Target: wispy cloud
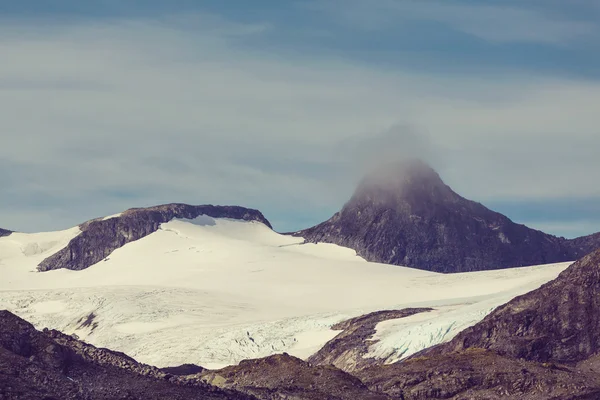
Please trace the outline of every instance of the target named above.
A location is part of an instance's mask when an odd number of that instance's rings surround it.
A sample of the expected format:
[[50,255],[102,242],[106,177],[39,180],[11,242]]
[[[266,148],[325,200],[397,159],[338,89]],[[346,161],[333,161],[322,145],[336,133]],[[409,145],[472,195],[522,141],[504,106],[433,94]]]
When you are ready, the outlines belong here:
[[325,11],[354,27],[369,30],[388,30],[416,21],[441,23],[452,29],[474,36],[487,41],[502,43],[518,42],[563,45],[581,37],[600,33],[597,26],[593,21],[571,18],[558,14],[552,14],[543,9],[528,7],[527,3],[504,5],[500,2],[420,1],[400,0],[377,0],[368,2],[357,0],[322,0],[310,4],[313,9]]
[[[600,188],[589,180],[600,172],[596,149],[600,147],[599,120],[600,87],[598,83],[514,72],[492,80],[470,75],[438,76],[404,69],[355,63],[339,57],[309,53],[286,57],[245,44],[275,29],[270,23],[245,24],[210,15],[182,19],[176,16],[160,19],[108,19],[60,24],[23,20],[3,23],[0,32],[0,110],[1,166],[0,227],[29,230],[65,227],[91,217],[117,212],[127,207],[172,202],[239,204],[261,208],[266,214],[300,216],[318,209],[325,213],[337,208],[352,190],[357,155],[346,143],[369,143],[369,157],[404,151],[409,145],[402,127],[410,127],[411,136],[451,185],[475,199],[600,196]],[[298,229],[291,217],[280,229]]]

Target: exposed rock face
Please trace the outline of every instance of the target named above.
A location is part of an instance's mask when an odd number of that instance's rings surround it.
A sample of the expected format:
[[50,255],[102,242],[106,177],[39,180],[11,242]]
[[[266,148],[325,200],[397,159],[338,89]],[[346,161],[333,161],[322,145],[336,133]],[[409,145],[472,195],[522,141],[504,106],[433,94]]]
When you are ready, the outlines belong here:
[[479,349],[471,349],[465,352],[442,354],[431,357],[421,357],[390,365],[377,366],[358,371],[356,375],[373,391],[386,393],[396,399],[411,400],[446,399],[476,400],[513,399],[531,400],[564,399],[600,399],[600,380],[597,372],[587,372],[555,365],[545,365],[501,356],[491,351]]
[[460,196],[444,183],[436,172],[422,162],[417,161],[390,165],[375,171],[363,179],[350,201],[329,220],[309,229],[294,233],[305,238],[307,242],[320,242],[333,243],[354,249],[362,257],[370,261],[400,265],[440,272],[460,272],[532,265],[574,260],[600,247],[600,234],[572,240],[555,237],[513,222],[503,215],[490,210],[479,203],[468,200]]
[[120,216],[108,219],[97,219],[86,222],[80,226],[82,233],[76,237],[63,249],[40,263],[37,270],[45,271],[63,268],[74,270],[81,270],[89,267],[109,256],[112,252],[128,243],[142,238],[158,230],[161,224],[176,218],[192,219],[204,215],[215,218],[227,218],[260,222],[271,228],[270,224],[259,211],[235,206],[215,206],[211,205],[195,206],[180,204],[170,204],[147,208],[131,209],[126,211]]
[[362,369],[372,365],[380,364],[384,361],[365,357],[374,341],[370,340],[372,336],[376,333],[376,327],[378,323],[386,320],[402,318],[419,313],[424,312],[431,311],[430,307],[417,309],[388,310],[375,312],[345,321],[332,326],[330,329],[343,331],[330,341],[320,350],[308,359],[311,364],[318,365],[333,365],[347,372],[351,373],[359,369]]
[[94,347],[56,331],[37,332],[31,324],[6,311],[0,311],[0,399],[44,399],[48,400],[79,399],[198,399],[249,399],[253,397],[241,393],[217,388],[198,381],[189,381],[163,373],[157,368],[138,363],[124,354]]
[[323,399],[352,400],[389,400],[389,396],[372,392],[357,378],[332,366],[313,366],[299,359],[285,354],[254,360],[243,361],[237,366],[228,367],[217,371],[207,371],[202,374],[202,379],[209,383],[220,387],[234,389],[248,393],[265,400],[294,399],[319,400]]
[[183,376],[189,375],[198,374],[204,371],[204,368],[194,364],[185,364],[173,367],[169,367],[161,368],[161,371],[168,374]]
[[450,342],[424,351],[425,355],[453,352],[471,348],[479,348],[490,349],[502,355],[540,362],[574,363],[587,359],[600,351],[600,249],[581,259],[561,273],[557,279],[546,284],[536,290],[516,298],[495,310],[479,323],[463,331]]
[[13,232],[8,230],[2,229],[0,228],[0,237],[7,236],[8,236]]

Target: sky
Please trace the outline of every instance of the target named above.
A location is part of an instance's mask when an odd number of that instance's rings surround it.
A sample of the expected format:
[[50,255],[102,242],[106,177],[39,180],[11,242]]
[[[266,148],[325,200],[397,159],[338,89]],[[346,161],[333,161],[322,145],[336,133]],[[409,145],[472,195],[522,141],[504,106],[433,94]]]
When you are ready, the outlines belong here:
[[561,236],[572,237],[600,231],[600,4],[595,0],[494,1],[320,0],[291,1],[96,0],[0,1],[0,227],[27,232],[67,228],[96,217],[117,213],[128,208],[175,202],[198,204],[235,204],[260,209],[278,231],[296,231],[327,219],[348,200],[366,165],[375,160],[416,155],[430,163],[456,192],[509,216],[514,221]]

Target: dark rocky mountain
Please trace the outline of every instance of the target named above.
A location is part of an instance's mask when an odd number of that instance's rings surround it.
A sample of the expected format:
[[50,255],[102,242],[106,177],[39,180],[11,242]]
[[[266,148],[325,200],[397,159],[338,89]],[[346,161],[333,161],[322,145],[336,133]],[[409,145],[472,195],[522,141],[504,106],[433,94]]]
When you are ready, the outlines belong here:
[[463,198],[446,185],[435,171],[421,161],[414,161],[388,165],[374,171],[363,179],[349,202],[330,219],[316,226],[293,234],[305,238],[307,242],[315,243],[320,242],[333,243],[356,250],[358,255],[370,261],[401,265],[439,272],[461,272],[533,265],[575,260],[600,247],[600,234],[569,240],[553,236],[513,222],[505,216],[489,209],[479,203]]
[[8,230],[7,230],[0,228],[0,237],[7,236],[8,236],[13,232]]
[[169,204],[146,208],[137,208],[128,210],[117,217],[106,219],[94,219],[79,226],[83,232],[69,242],[66,247],[40,263],[38,267],[39,272],[63,268],[74,270],[81,270],[89,267],[109,256],[112,252],[128,243],[142,238],[158,230],[161,224],[176,218],[192,219],[204,215],[215,218],[227,218],[261,222],[271,228],[269,221],[257,210],[234,206],[220,206],[206,205],[196,206],[181,204]]
[[7,400],[17,399],[22,400],[36,399],[53,400],[82,399],[80,400],[146,399],[251,400],[252,396],[229,390],[220,389],[197,380],[190,381],[165,373],[154,367],[138,363],[124,354],[94,347],[57,331],[49,331],[39,332],[29,323],[6,311],[0,311],[0,399]]

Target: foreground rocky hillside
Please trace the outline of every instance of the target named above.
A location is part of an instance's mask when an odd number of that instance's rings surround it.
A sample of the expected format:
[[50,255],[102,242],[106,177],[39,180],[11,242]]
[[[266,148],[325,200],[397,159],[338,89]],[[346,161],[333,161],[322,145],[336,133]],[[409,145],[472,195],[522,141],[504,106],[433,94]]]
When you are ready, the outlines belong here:
[[172,375],[166,374],[156,368],[141,364],[123,354],[103,349],[96,348],[56,331],[38,332],[27,322],[6,311],[0,311],[0,399],[35,399],[56,400],[79,399],[155,399],[250,400],[251,396],[221,389],[199,382],[185,382]]
[[232,366],[216,371],[206,371],[200,375],[202,380],[211,384],[226,388],[242,391],[253,395],[263,400],[295,399],[310,400],[332,399],[339,400],[390,400],[395,398],[382,393],[373,392],[359,379],[333,366],[314,366],[295,357],[284,354],[267,357],[262,359],[242,361],[238,366]]
[[481,204],[463,198],[446,185],[435,171],[422,162],[415,161],[388,165],[374,171],[364,178],[347,204],[330,219],[314,227],[294,233],[312,243],[324,242],[336,244],[354,249],[362,257],[369,261],[400,265],[439,272],[459,272],[544,264],[575,260],[600,247],[600,234],[569,240],[553,236],[513,222],[505,216],[489,209]]
[[208,205],[196,206],[181,204],[169,204],[154,207],[130,209],[119,215],[111,218],[97,219],[86,222],[80,226],[82,232],[76,237],[63,249],[41,262],[38,267],[39,272],[63,268],[74,270],[81,270],[89,267],[109,256],[113,251],[133,241],[143,238],[158,230],[161,224],[177,218],[193,219],[201,215],[217,218],[228,218],[249,221],[258,221],[271,228],[270,223],[259,211],[235,206],[216,206]]

